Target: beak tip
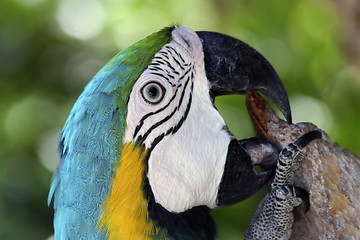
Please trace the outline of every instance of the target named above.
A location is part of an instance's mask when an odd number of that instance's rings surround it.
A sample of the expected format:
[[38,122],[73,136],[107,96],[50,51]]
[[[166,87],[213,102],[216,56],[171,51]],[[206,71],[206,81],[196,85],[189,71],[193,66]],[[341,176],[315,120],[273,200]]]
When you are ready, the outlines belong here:
[[288,124],[292,124],[292,115],[289,101],[287,95],[286,97],[286,101],[285,106],[286,107],[282,108],[282,112]]
[[232,94],[244,94],[245,92],[258,91],[269,97],[282,112],[288,123],[292,122],[290,106],[287,94],[283,85],[277,73],[270,63],[257,51],[245,43],[232,37],[218,33],[212,32],[196,32],[203,46],[204,56],[204,61],[206,74],[211,86],[210,92],[213,93],[213,98],[219,95]]
[[281,106],[280,104],[279,108],[280,110],[284,116],[288,124],[292,124],[292,115],[290,105],[288,99],[284,105],[286,106]]
[[292,118],[291,114],[287,114],[289,115],[285,116],[286,119],[289,124],[292,124]]

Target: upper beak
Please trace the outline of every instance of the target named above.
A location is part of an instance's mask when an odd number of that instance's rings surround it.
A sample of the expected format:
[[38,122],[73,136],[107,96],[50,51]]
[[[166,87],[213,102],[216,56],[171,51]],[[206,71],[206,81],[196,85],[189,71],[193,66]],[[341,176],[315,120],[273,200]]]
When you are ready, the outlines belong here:
[[[213,99],[218,95],[233,94],[243,94],[250,91],[259,91],[269,98],[280,110],[284,115],[287,121],[291,124],[291,112],[288,97],[284,87],[273,67],[259,52],[237,39],[219,33],[211,32],[196,32],[202,43],[204,54],[204,60],[206,75],[210,83],[210,94]],[[218,194],[218,206],[229,205],[247,198],[263,186],[270,178],[274,170],[269,170],[259,173],[254,170],[253,165],[258,161],[256,156],[260,156],[260,166],[268,155],[273,156],[271,163],[276,164],[278,154],[278,150],[276,146],[270,147],[264,146],[267,144],[255,139],[253,140],[233,140],[229,145],[224,173]]]
[[210,93],[213,98],[219,95],[236,94],[243,94],[250,91],[259,91],[269,98],[280,110],[284,115],[289,124],[292,120],[290,106],[287,94],[281,81],[271,64],[258,52],[243,42],[232,37],[220,33],[200,31],[196,32],[202,42],[204,53],[205,69],[207,77],[210,83]]

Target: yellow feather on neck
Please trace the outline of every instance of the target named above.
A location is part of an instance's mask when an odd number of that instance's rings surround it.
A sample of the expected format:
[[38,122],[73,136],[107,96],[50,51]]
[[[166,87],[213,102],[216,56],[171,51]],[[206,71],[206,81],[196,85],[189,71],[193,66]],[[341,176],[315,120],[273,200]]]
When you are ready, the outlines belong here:
[[132,143],[126,143],[123,148],[121,161],[116,171],[110,196],[105,201],[102,208],[102,213],[99,222],[99,228],[106,230],[110,240],[117,239],[149,239],[159,231],[152,223],[149,218],[148,207],[148,201],[144,198],[144,194],[142,186],[144,177],[146,150]]

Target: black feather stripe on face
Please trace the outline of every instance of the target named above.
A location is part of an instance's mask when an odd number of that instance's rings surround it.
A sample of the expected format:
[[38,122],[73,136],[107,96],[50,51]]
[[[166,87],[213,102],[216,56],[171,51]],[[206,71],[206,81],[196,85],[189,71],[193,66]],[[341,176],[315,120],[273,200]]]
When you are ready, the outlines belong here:
[[169,107],[169,106],[175,98],[178,90],[178,88],[177,88],[174,94],[168,103],[163,107],[154,112],[151,112],[143,116],[139,123],[136,127],[133,136],[134,139],[141,128],[144,123],[145,120],[149,117],[156,114],[160,113]]
[[[190,110],[192,99],[192,93],[191,93],[193,89],[193,84],[192,82],[191,91],[189,95],[189,99],[185,112],[183,116],[178,123],[178,124],[173,127],[171,127],[164,135],[164,133],[158,136],[162,138],[156,138],[157,141],[154,141],[151,146],[151,149],[153,149],[160,140],[167,135],[176,133],[186,119]],[[177,108],[175,108],[173,112],[157,123],[152,126],[143,136],[139,136],[139,139],[136,139],[141,142],[145,141],[148,136],[151,132],[152,131],[159,126],[170,119],[179,109],[179,108],[181,105],[181,103],[179,104]],[[181,101],[182,102],[183,97],[182,99],[181,97]]]
[[[175,88],[173,95],[165,106],[162,107],[155,111],[148,113],[142,117],[135,129],[133,134],[133,138],[140,143],[143,143],[152,132],[155,129],[171,119],[181,108],[181,107],[185,102],[187,104],[183,115],[180,119],[179,122],[165,131],[156,138],[156,143],[157,143],[165,136],[171,133],[176,133],[186,119],[186,118],[191,106],[193,86],[194,71],[194,66],[190,63],[186,63],[182,55],[171,46],[167,46],[159,52],[159,55],[154,57],[154,61],[148,66],[149,74],[161,77],[163,79],[173,88]],[[143,127],[145,122],[148,118],[162,113],[170,108],[174,103],[176,96],[180,96],[179,100],[172,112],[154,124],[148,127],[147,131],[140,134],[139,133]],[[175,70],[180,67],[185,72],[181,74]],[[183,100],[187,92],[188,102]],[[176,66],[171,65],[170,61],[172,61]],[[191,82],[190,92],[188,86]],[[180,83],[185,79],[186,79],[185,83]],[[168,59],[170,55],[173,59]],[[156,144],[152,144],[154,148]]]

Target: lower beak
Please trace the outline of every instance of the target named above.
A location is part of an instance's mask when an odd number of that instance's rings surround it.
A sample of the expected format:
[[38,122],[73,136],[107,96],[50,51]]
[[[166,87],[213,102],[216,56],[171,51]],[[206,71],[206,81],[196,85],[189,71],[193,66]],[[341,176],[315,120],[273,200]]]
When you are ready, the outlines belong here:
[[269,170],[265,172],[259,173],[255,170],[249,155],[247,154],[245,149],[241,146],[241,142],[234,139],[229,144],[226,162],[222,179],[219,187],[217,199],[217,206],[219,207],[231,205],[239,202],[249,197],[258,191],[261,187],[265,185],[273,175],[274,171],[273,170]]

